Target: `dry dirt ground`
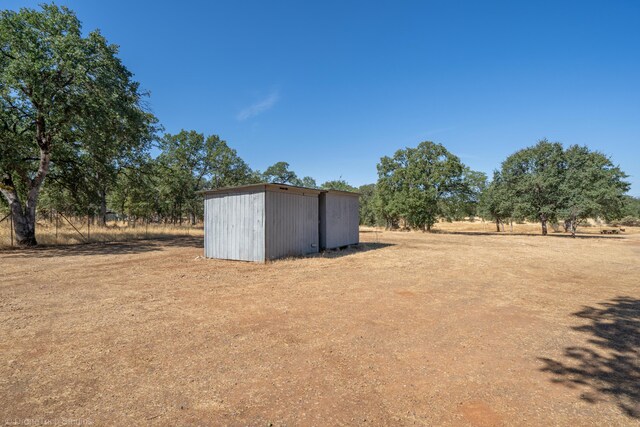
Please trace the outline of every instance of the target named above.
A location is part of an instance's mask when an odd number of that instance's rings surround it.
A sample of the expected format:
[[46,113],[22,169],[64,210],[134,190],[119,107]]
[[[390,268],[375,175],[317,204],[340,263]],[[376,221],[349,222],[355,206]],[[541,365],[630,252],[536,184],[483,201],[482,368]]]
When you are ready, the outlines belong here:
[[640,425],[640,234],[570,239],[551,236],[393,232],[362,232],[360,249],[307,258],[277,261],[266,265],[202,259],[201,237],[0,252],[0,423],[74,423],[78,425],[447,425],[466,426],[515,425]]

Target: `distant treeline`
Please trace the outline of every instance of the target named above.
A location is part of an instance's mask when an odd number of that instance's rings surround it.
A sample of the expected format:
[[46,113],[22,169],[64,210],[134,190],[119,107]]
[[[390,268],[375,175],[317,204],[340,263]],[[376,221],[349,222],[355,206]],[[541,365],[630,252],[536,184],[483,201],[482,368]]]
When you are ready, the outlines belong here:
[[[355,188],[340,179],[319,184],[310,176],[299,177],[284,160],[261,171],[254,170],[221,138],[191,130],[168,135],[147,107],[147,95],[118,57],[118,47],[108,43],[98,30],[83,34],[79,20],[68,8],[44,4],[37,10],[24,8],[17,12],[6,10],[0,12],[0,197],[0,220],[11,212],[18,245],[36,245],[37,214],[51,218],[54,211],[73,216],[87,216],[102,224],[111,216],[131,221],[182,223],[199,221],[204,213],[200,190],[261,182],[271,182],[361,192],[361,223],[429,230],[436,221],[478,216],[496,221],[498,228],[501,222],[526,219],[540,222],[544,233],[548,222],[563,221],[571,231],[588,216],[609,219],[640,216],[639,200],[624,196],[629,187],[624,173],[602,154],[577,145],[564,149],[561,144],[544,141],[509,156],[489,182],[484,173],[473,171],[440,144],[424,141],[414,148],[405,148],[379,160],[377,183]],[[155,158],[151,155],[154,148],[160,152]]]
[[362,199],[361,219],[366,224],[384,225],[388,228],[395,228],[402,224],[408,228],[429,230],[436,221],[478,217],[494,221],[498,232],[502,223],[525,220],[540,223],[542,233],[546,235],[548,225],[563,225],[565,230],[574,234],[578,226],[589,218],[596,218],[628,225],[640,225],[640,199],[628,196],[629,183],[625,181],[627,175],[605,155],[584,146],[573,145],[565,149],[560,143],[541,140],[536,145],[520,150],[506,158],[490,180],[483,173],[472,171],[441,145],[430,142],[422,142],[417,147],[398,150],[393,157],[383,157],[378,165],[378,183],[361,187]]

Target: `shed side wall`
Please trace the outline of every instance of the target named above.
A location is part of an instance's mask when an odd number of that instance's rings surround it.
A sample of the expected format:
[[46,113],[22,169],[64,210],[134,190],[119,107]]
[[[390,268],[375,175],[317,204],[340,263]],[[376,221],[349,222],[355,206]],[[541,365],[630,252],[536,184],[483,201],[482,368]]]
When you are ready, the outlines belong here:
[[255,191],[257,192],[229,193],[207,195],[205,199],[205,257],[212,258],[251,261],[265,261],[264,214],[265,191]]
[[315,253],[319,251],[318,216],[318,194],[310,195],[294,194],[272,191],[266,191],[266,198],[265,220],[266,228],[266,258],[271,259]]
[[322,250],[327,248],[327,224],[326,205],[327,201],[326,199],[327,193],[321,193],[319,196],[319,233],[320,249]]
[[354,196],[344,195],[329,192],[324,194],[324,205],[321,214],[322,219],[323,243],[323,248],[335,248],[359,243],[359,198]]

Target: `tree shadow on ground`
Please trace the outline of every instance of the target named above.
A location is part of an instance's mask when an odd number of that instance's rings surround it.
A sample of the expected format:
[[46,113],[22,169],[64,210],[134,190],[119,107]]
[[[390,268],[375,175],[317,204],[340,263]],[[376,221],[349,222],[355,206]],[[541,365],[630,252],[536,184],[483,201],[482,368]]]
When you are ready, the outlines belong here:
[[553,382],[563,384],[569,387],[584,390],[580,398],[592,404],[601,401],[614,401],[628,416],[640,419],[640,300],[629,297],[617,297],[610,301],[600,303],[600,307],[587,307],[572,315],[590,321],[585,325],[573,327],[574,330],[590,335],[586,346],[566,347],[563,360],[555,360],[547,358],[539,358],[545,365],[541,370],[554,374]]
[[39,246],[34,248],[22,249],[9,249],[0,251],[0,257],[7,259],[24,258],[43,258],[96,255],[121,255],[136,254],[148,252],[160,251],[168,247],[200,248],[204,248],[204,241],[202,236],[173,236],[169,237],[161,237],[150,239],[114,242],[89,243],[66,245]]

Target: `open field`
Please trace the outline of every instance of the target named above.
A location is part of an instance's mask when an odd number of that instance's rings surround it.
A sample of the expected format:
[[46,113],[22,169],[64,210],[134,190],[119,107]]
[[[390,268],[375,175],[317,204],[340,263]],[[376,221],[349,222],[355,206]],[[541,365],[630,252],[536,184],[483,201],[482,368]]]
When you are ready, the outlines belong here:
[[[91,225],[87,228],[87,222],[75,220],[69,222],[65,219],[59,218],[58,224],[52,221],[39,221],[36,230],[36,235],[39,245],[48,246],[108,242],[122,242],[145,239],[154,239],[181,236],[204,236],[203,225],[195,226],[186,225],[180,226],[176,225],[150,224],[139,224],[135,227],[123,222],[111,222],[106,226]],[[11,230],[9,221],[0,222],[0,249],[11,248]]]
[[587,236],[575,239],[547,236],[363,231],[361,249],[262,264],[201,259],[201,237],[177,237],[165,240],[83,245],[0,252],[0,422],[29,419],[90,421],[97,425],[353,425],[639,425],[640,417],[640,234],[636,228],[621,236]]
[[[52,221],[39,221],[37,228],[37,239],[40,245],[47,246],[83,244],[88,242],[124,242],[145,239],[158,239],[179,236],[203,236],[204,232],[202,224],[194,226],[185,225],[139,224],[135,227],[123,222],[111,222],[105,227],[91,225],[88,230],[86,221],[74,220],[70,223],[60,217],[57,225]],[[495,223],[477,220],[472,222],[468,221],[448,222],[444,221],[437,223],[434,227],[434,232],[461,232],[494,233],[496,229]],[[505,225],[505,233],[512,234],[540,234],[540,225],[536,223],[525,223],[521,224],[513,223],[513,230],[509,224]],[[9,220],[0,222],[0,249],[5,249],[11,247],[11,233]],[[599,225],[593,224],[589,226],[581,226],[578,230],[579,234],[600,234],[601,229],[616,228],[605,224]],[[640,233],[640,228],[624,227],[624,234]],[[376,229],[371,227],[364,227],[365,231]],[[553,229],[549,225],[549,233],[553,233]]]

